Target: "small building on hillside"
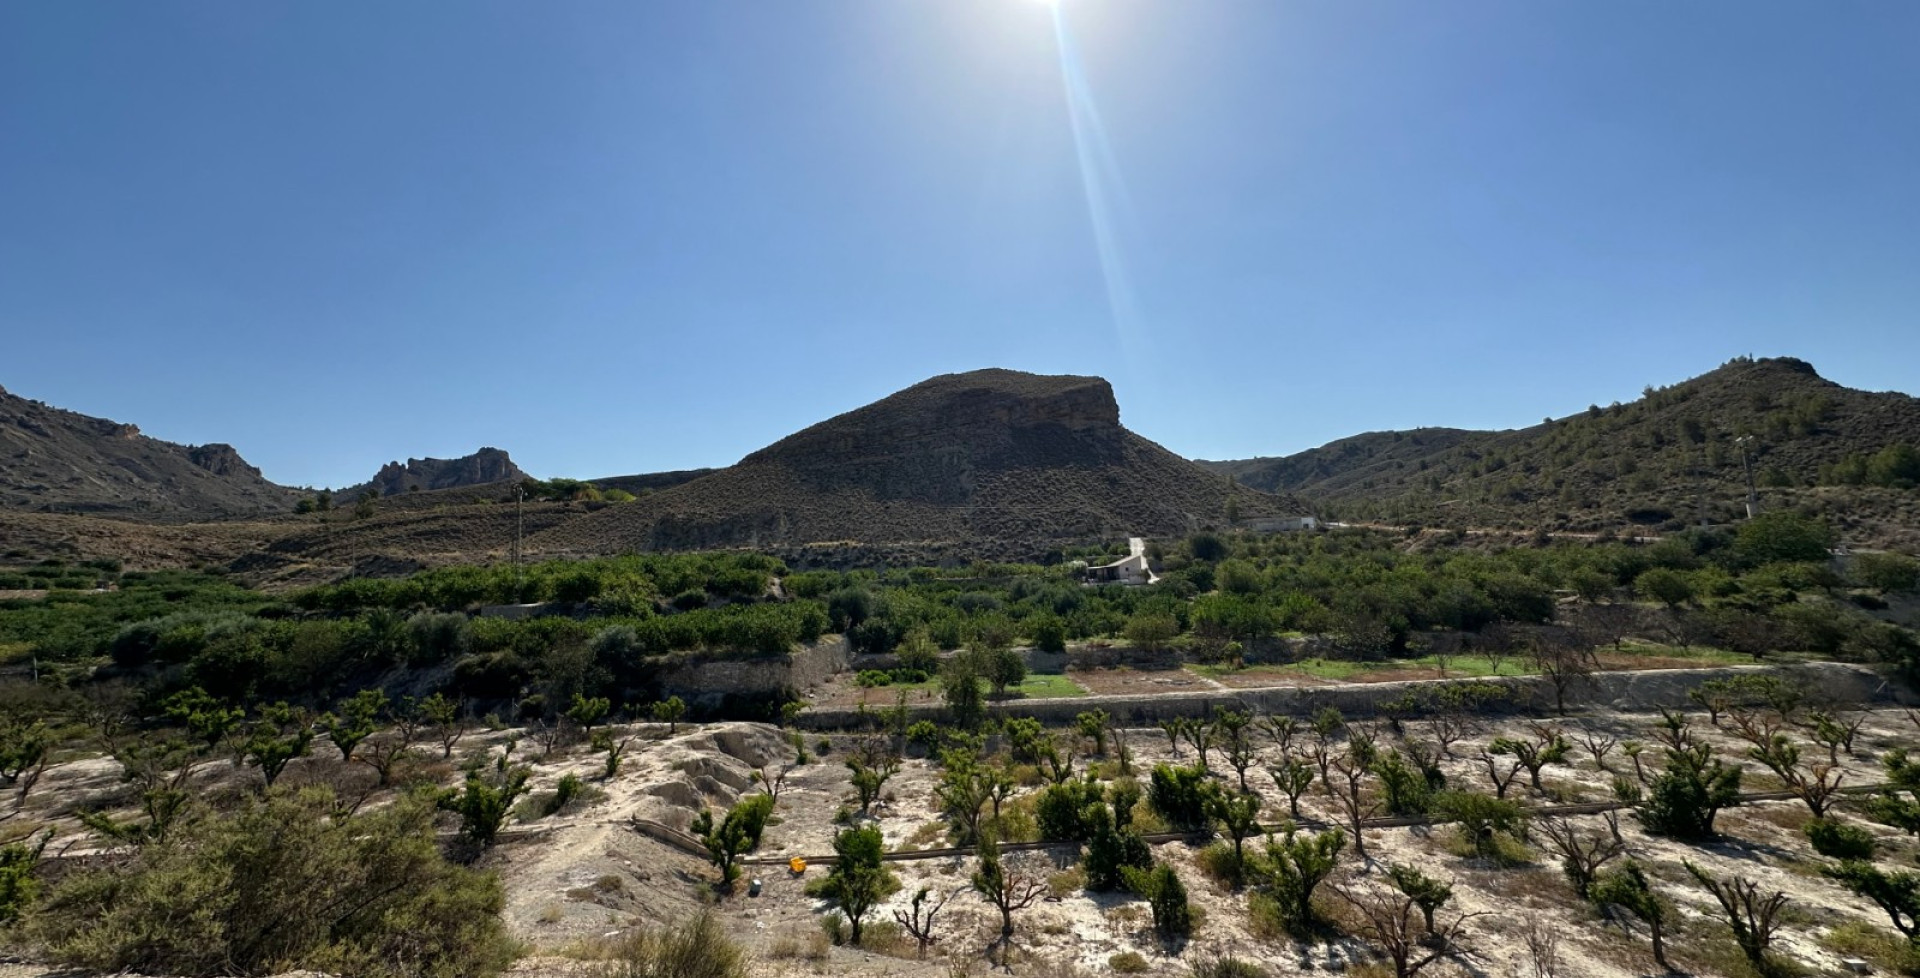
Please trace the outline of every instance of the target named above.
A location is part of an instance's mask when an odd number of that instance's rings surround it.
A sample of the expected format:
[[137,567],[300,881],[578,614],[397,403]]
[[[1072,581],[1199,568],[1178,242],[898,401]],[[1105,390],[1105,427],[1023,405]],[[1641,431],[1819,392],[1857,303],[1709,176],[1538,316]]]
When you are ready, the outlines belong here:
[[1082,581],[1089,584],[1151,584],[1157,580],[1150,567],[1145,538],[1129,538],[1129,555],[1104,565],[1087,567],[1082,570]]
[[1289,516],[1287,517],[1257,517],[1244,520],[1242,526],[1250,532],[1268,533],[1312,531],[1320,528],[1320,523],[1315,516]]

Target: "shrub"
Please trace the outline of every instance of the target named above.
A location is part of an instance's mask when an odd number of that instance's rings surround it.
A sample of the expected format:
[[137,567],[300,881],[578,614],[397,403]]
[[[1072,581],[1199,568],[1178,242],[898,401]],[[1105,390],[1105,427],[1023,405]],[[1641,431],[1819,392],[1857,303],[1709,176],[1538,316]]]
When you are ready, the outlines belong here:
[[860,671],[855,678],[855,684],[860,687],[873,688],[888,686],[894,681],[894,677],[889,672],[878,670],[869,669]]
[[710,914],[702,913],[678,926],[667,928],[642,928],[615,941],[609,949],[609,962],[599,973],[607,978],[745,978],[747,957],[741,947],[726,935],[722,927]]
[[1081,841],[1088,838],[1091,827],[1086,817],[1090,805],[1103,807],[1105,793],[1099,784],[1088,778],[1050,785],[1041,793],[1035,805],[1035,816],[1041,838],[1048,840]]
[[1440,793],[1434,797],[1433,810],[1442,817],[1457,824],[1461,834],[1473,853],[1484,858],[1500,858],[1503,854],[1499,839],[1501,833],[1517,833],[1525,814],[1518,803],[1473,792],[1448,791]]
[[1135,974],[1144,973],[1152,969],[1150,964],[1142,955],[1135,951],[1125,951],[1110,956],[1107,962],[1109,969],[1114,972],[1122,974]]
[[1199,958],[1190,964],[1190,972],[1193,978],[1266,978],[1268,972],[1254,963],[1228,956]]
[[1872,859],[1875,843],[1873,835],[1865,829],[1830,819],[1816,818],[1805,825],[1804,830],[1816,852],[1823,856],[1836,859]]
[[1666,769],[1653,780],[1639,815],[1648,831],[1684,841],[1696,841],[1714,836],[1714,821],[1721,808],[1737,803],[1742,770],[1713,757],[1710,745],[1702,743],[1689,748],[1669,749]]
[[196,818],[179,825],[165,839],[143,846],[126,865],[77,873],[58,884],[29,922],[32,938],[60,961],[92,970],[206,976],[302,969],[378,977],[499,974],[516,953],[499,916],[504,900],[498,878],[447,863],[434,845],[433,805],[420,794],[378,811],[344,816],[330,790],[310,787],[297,792],[275,789],[230,815]]
[[1149,806],[1163,819],[1178,831],[1199,833],[1206,831],[1212,823],[1209,800],[1218,787],[1208,779],[1206,770],[1197,766],[1185,767],[1158,763],[1152,771],[1148,794]]
[[1156,931],[1163,939],[1171,940],[1189,935],[1193,929],[1193,913],[1186,890],[1177,873],[1167,864],[1161,863],[1148,870],[1129,868],[1123,872],[1129,888],[1147,899]]
[[38,893],[38,884],[32,874],[51,835],[50,830],[35,841],[12,843],[0,848],[0,927],[11,923],[22,915],[32,903]]

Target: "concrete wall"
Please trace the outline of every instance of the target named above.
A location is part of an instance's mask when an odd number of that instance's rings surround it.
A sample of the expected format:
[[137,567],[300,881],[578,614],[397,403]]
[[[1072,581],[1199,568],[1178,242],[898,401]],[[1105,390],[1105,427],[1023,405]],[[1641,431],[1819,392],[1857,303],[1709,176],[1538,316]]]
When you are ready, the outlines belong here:
[[[1180,716],[1203,717],[1219,706],[1304,716],[1330,705],[1353,717],[1377,712],[1381,703],[1398,698],[1405,693],[1465,681],[1497,683],[1513,690],[1516,707],[1537,712],[1553,710],[1552,685],[1540,677],[1509,677],[1492,680],[1436,680],[1240,690],[1213,690],[1143,695],[1107,696],[1015,701],[992,708],[1011,715],[1032,716],[1050,724],[1067,724],[1080,712],[1101,708],[1128,725],[1144,725]],[[1692,707],[1686,693],[1707,680],[1751,673],[1771,673],[1806,682],[1816,697],[1846,702],[1892,702],[1902,694],[1869,668],[1839,663],[1813,663],[1787,667],[1756,666],[1600,673],[1568,694],[1569,706],[1638,712]],[[855,710],[810,710],[800,716],[799,724],[816,730],[855,727],[864,721]],[[915,719],[942,720],[943,710],[937,706],[910,707]]]
[[678,695],[694,707],[714,707],[731,697],[759,698],[780,696],[784,691],[806,689],[850,668],[851,649],[844,637],[831,636],[784,654],[747,656],[688,653],[673,657],[662,673],[663,695]]

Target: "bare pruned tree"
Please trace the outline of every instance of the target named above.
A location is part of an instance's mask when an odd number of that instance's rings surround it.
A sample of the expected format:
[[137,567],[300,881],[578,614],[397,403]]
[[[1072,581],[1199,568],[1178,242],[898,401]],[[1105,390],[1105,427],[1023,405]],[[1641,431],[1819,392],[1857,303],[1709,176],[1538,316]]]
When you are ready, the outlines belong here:
[[1519,760],[1507,760],[1508,755],[1497,755],[1484,748],[1477,751],[1475,756],[1484,766],[1498,798],[1504,799],[1507,792],[1525,768]]
[[1587,898],[1602,866],[1626,852],[1618,834],[1617,816],[1607,811],[1611,831],[1604,833],[1582,831],[1574,822],[1562,816],[1547,816],[1533,819],[1531,823],[1535,840],[1560,858],[1563,871],[1575,891],[1583,900]]
[[1763,896],[1757,884],[1740,876],[1722,879],[1710,874],[1690,861],[1683,861],[1686,870],[1717,899],[1743,953],[1763,974],[1770,973],[1765,957],[1778,922],[1780,912],[1787,902],[1786,893],[1778,891]]
[[1581,724],[1581,741],[1593,758],[1597,768],[1603,771],[1611,773],[1611,769],[1606,762],[1606,758],[1619,742],[1619,738],[1608,734],[1592,723]]
[[907,910],[897,909],[893,911],[894,918],[917,942],[919,958],[924,958],[930,946],[939,941],[934,932],[936,917],[950,899],[962,890],[958,889],[940,896],[930,902],[931,889],[923,886],[914,895]]
[[1331,761],[1338,788],[1333,793],[1334,801],[1346,819],[1354,841],[1354,852],[1363,858],[1368,856],[1362,829],[1364,822],[1380,813],[1380,804],[1366,789],[1365,780],[1368,773],[1368,765],[1348,752]]
[[1549,683],[1554,693],[1556,713],[1566,716],[1568,696],[1581,684],[1586,683],[1599,666],[1591,641],[1576,630],[1569,629],[1546,632],[1536,636],[1527,649],[1527,655],[1533,666]]
[[1458,940],[1465,932],[1466,922],[1485,913],[1462,914],[1429,933],[1414,899],[1401,892],[1376,888],[1358,891],[1344,887],[1334,887],[1334,893],[1356,911],[1359,921],[1354,933],[1380,947],[1392,965],[1396,978],[1412,978],[1429,965],[1456,952]]

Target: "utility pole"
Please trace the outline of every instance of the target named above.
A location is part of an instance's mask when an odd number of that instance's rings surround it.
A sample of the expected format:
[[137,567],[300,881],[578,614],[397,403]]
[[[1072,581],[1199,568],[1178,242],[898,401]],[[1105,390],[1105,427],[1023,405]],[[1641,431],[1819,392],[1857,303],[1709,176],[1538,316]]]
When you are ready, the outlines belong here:
[[1758,514],[1759,505],[1748,445],[1754,439],[1750,434],[1736,438],[1736,443],[1741,446],[1743,466],[1747,483],[1747,489],[1746,510],[1748,519],[1754,518]]
[[514,552],[516,578],[515,603],[521,603],[523,591],[523,545],[524,529],[523,506],[525,495],[524,486],[516,486],[516,534]]

